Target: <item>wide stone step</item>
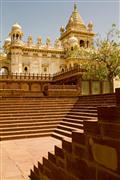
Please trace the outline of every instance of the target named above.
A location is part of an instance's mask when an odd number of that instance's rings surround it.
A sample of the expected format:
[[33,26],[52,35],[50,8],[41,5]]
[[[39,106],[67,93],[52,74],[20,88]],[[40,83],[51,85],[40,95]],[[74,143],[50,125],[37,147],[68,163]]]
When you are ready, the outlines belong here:
[[67,137],[64,135],[57,133],[58,132],[53,132],[51,136],[57,139],[62,140],[64,139],[65,140],[71,141],[72,138],[71,137]]
[[70,137],[72,136],[72,132],[60,129],[59,130],[58,128],[53,131],[56,133],[58,133],[65,136]]
[[[72,138],[72,134],[71,132],[69,136],[66,136],[69,134],[66,135],[65,136],[62,132],[61,134],[61,131],[56,131],[58,132],[54,131],[52,134],[52,137],[57,138],[55,139],[70,141],[68,142],[72,141],[72,140],[71,136]],[[79,128],[79,132],[83,133],[85,131],[80,129]]]
[[24,116],[24,117],[27,116],[41,116],[39,117],[44,116],[54,115],[52,116],[60,115],[64,115],[68,112],[66,111],[62,111],[64,112],[60,111],[61,112],[56,111],[55,112],[53,111],[49,112],[51,111],[47,112],[17,112],[17,110],[15,114],[15,112],[13,113],[5,112],[7,113],[3,113],[1,114],[0,112],[0,119],[4,117],[4,118],[8,117],[9,118],[13,117]]
[[25,129],[21,130],[17,129],[19,130],[15,129],[17,130],[11,132],[9,131],[1,132],[0,136],[3,136],[10,135],[8,136],[13,135],[26,134],[40,133],[52,132],[54,129],[53,127],[45,128],[47,127],[40,129]]
[[84,99],[90,98],[88,99],[92,98],[90,99],[99,98],[106,98],[111,97],[115,98],[115,93],[107,93],[109,94],[105,93],[107,94],[98,94],[94,95],[96,94],[92,95],[85,95],[79,96],[80,99],[84,98],[82,99],[86,98]]
[[27,108],[29,109],[23,108],[25,109],[21,108],[23,109],[19,108],[20,109],[15,108],[10,110],[9,108],[7,109],[5,109],[1,110],[0,108],[0,116],[2,113],[6,113],[4,114],[9,113],[14,113],[18,112],[19,113],[23,113],[27,112],[27,113],[31,112],[38,113],[39,112],[44,113],[44,112],[48,113],[52,111],[52,112],[56,112],[56,109],[58,113],[59,112],[66,111],[66,112],[70,110],[72,108],[65,108],[67,107],[63,108],[59,108],[55,109],[56,108],[50,109],[52,108],[46,109],[41,109],[38,107],[36,108]]
[[110,105],[115,105],[115,103],[111,102],[108,103],[104,102],[106,103],[101,102],[103,103],[95,102],[96,103],[92,102],[88,102],[84,103],[80,103],[78,104],[79,103],[75,104],[74,103],[74,107],[88,106],[88,107],[92,106],[93,107],[103,106]]
[[[67,125],[65,125],[61,124],[57,126],[57,129],[68,131],[70,132],[80,129],[84,129],[83,128],[82,126],[78,126],[77,128]],[[79,127],[80,127],[81,128],[79,128]]]
[[43,122],[49,122],[58,121],[58,122],[62,120],[63,117],[57,117],[53,118],[55,117],[48,117],[39,119],[41,118],[36,119],[35,117],[34,117],[30,119],[26,118],[27,119],[22,119],[24,118],[20,119],[19,116],[17,120],[15,119],[13,119],[9,120],[11,119],[1,120],[0,121],[1,126],[2,124],[6,124],[10,123],[8,124],[22,123],[28,123]]
[[45,118],[51,118],[49,117],[53,118],[58,117],[63,117],[66,115],[63,113],[59,114],[50,114],[48,115],[46,114],[42,116],[41,115],[37,115],[31,116],[32,115],[20,116],[16,116],[18,115],[14,116],[4,117],[0,117],[0,121],[3,120],[15,120],[18,119],[16,120],[20,119],[18,120],[23,119],[21,120],[28,119],[38,119],[36,118],[40,119]]
[[85,110],[83,109],[87,110],[85,109],[90,110],[96,110],[97,109],[96,106],[88,106],[86,105],[82,106],[78,106],[74,105],[72,110],[77,109]]
[[22,108],[20,107],[24,108],[37,107],[42,108],[40,107],[45,108],[52,108],[56,107],[59,108],[57,107],[61,108],[65,106],[66,107],[73,107],[73,104],[60,104],[62,105],[55,104],[51,105],[53,104],[48,105],[50,104],[45,105],[44,103],[42,104],[31,104],[27,105],[23,104],[19,105],[21,104],[15,104],[17,105],[13,104],[4,104],[6,105],[1,104],[0,107],[1,108],[9,108],[7,107],[12,108],[16,108],[14,107],[18,108]]
[[[60,124],[61,125],[75,128],[79,129],[83,129],[83,120],[80,125],[80,123],[77,123],[73,122],[75,123],[62,121]],[[58,124],[58,126],[59,126],[59,125]]]
[[45,104],[50,103],[68,103],[66,102],[70,103],[74,103],[79,101],[77,100],[70,100],[69,98],[65,100],[63,99],[60,100],[60,97],[59,99],[51,100],[37,99],[34,100],[25,98],[23,99],[13,99],[9,100],[5,99],[7,100],[0,98],[0,104],[1,102],[8,103],[16,103],[14,104],[18,103],[22,103],[25,102],[26,104],[33,103],[40,103],[44,102]]
[[67,114],[66,118],[67,117],[75,119],[79,119],[83,117],[84,118],[89,117],[87,118],[92,118],[93,116],[93,118],[97,116],[93,114],[93,115],[86,114],[82,113],[80,114],[79,112],[79,116],[77,113],[77,116],[74,112],[74,114],[70,113],[72,114]]
[[[58,108],[62,108],[65,106],[62,105],[56,105],[56,104],[53,106],[49,106],[51,105],[47,106],[43,105],[45,104],[41,105],[43,104],[39,105],[34,105],[36,104],[32,105],[16,105],[12,104],[10,107],[10,108],[15,107],[13,108],[17,107],[15,108],[21,108],[26,109],[24,108],[28,109],[26,108],[30,109],[29,108],[31,109],[32,107],[35,108],[41,108],[45,109],[46,107],[49,108],[54,108],[54,107],[58,109]],[[73,105],[70,105],[66,104],[65,107],[68,108],[69,107],[73,107]],[[8,108],[8,105],[6,105],[2,107],[1,105],[1,108]]]
[[38,100],[32,101],[25,101],[26,100],[20,101],[5,101],[1,99],[0,100],[0,105],[5,104],[23,104],[23,101],[25,105],[26,103],[26,105],[33,104],[42,104],[43,103],[47,105],[48,104],[67,104],[68,103],[69,104],[73,104],[78,102],[74,101],[68,101],[70,100],[64,101],[36,101]]
[[76,111],[76,112],[71,111],[73,112],[69,112],[68,116],[72,117],[70,116],[79,117],[80,115],[84,116],[93,117],[97,117],[97,113],[83,112],[82,111],[80,112]]
[[67,98],[48,98],[50,97],[45,98],[41,98],[37,97],[37,98],[32,97],[30,98],[31,97],[27,98],[28,97],[22,98],[23,97],[19,98],[15,98],[11,97],[12,98],[8,97],[6,98],[2,97],[4,98],[0,98],[0,100],[3,100],[5,102],[17,102],[17,101],[21,102],[25,101],[26,102],[41,102],[39,101],[44,102],[76,102],[76,101],[80,99],[78,98],[69,98],[71,97]]
[[90,108],[92,109],[86,108],[76,108],[78,109],[74,108],[69,111],[71,112],[84,112],[93,113],[97,113],[97,108]]
[[45,104],[44,100],[43,102],[23,102],[25,101],[21,102],[15,102],[17,103],[13,102],[7,102],[1,101],[0,104],[0,106],[5,105],[13,105],[11,104],[18,105],[22,105],[24,103],[26,105],[31,105],[35,104],[40,105],[44,104],[47,105],[52,105],[56,104],[60,105],[67,104],[74,104],[74,102],[52,102],[54,103],[49,102],[51,103],[47,102]]
[[6,123],[8,122],[2,123],[0,123],[0,128],[4,129],[5,128],[20,127],[30,127],[36,125],[36,126],[40,126],[47,125],[45,126],[50,125],[57,125],[62,121],[59,120],[53,119],[50,121],[46,121],[45,123],[45,120],[41,122],[37,121],[34,121],[30,123],[29,121],[27,122],[23,122],[19,121],[21,122],[15,122],[17,121],[10,123]]
[[78,124],[77,123],[79,124],[84,123],[82,122],[87,120],[88,121],[92,120],[90,121],[96,120],[96,118],[89,118],[81,117],[78,119],[71,118],[65,117],[63,120],[63,122],[67,122],[74,123]]
[[1,128],[0,126],[0,133],[1,135],[7,132],[13,132],[11,133],[19,131],[32,130],[36,130],[34,129],[38,130],[48,128],[53,128],[53,129],[57,127],[57,125],[56,124],[46,125],[41,125],[35,124],[31,126],[26,126],[20,127],[22,126],[10,127],[3,127]]
[[88,97],[90,98],[84,97],[80,97],[79,100],[82,101],[87,101],[85,100],[90,101],[94,101],[98,100],[99,101],[115,101],[116,99],[116,97],[112,97],[110,96],[108,97]]
[[46,132],[42,133],[42,132],[37,133],[39,132],[34,133],[36,132],[29,134],[23,134],[25,133],[19,134],[15,135],[17,134],[10,135],[0,136],[0,141],[7,140],[19,139],[28,138],[35,138],[40,137],[51,136],[52,132]]

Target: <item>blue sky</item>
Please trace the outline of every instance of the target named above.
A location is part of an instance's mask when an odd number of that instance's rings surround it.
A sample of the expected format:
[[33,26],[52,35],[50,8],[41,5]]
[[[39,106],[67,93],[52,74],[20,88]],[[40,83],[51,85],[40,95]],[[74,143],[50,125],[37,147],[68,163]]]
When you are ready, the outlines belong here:
[[[23,40],[26,41],[28,36],[32,34],[34,43],[36,43],[37,37],[40,35],[42,38],[43,43],[45,43],[47,35],[51,38],[52,42],[60,35],[59,30],[62,24],[64,26],[66,25],[71,14],[73,9],[74,3],[75,2],[70,0],[66,1],[62,0],[58,1],[52,1],[48,0],[48,1],[44,0],[44,1],[37,0],[31,1],[33,0],[20,0],[22,1],[16,0],[1,0],[0,9],[1,18],[0,21],[0,33],[2,42],[1,44],[2,46],[3,42],[8,35],[11,29],[11,26],[16,22],[18,22],[22,27],[24,34]],[[94,32],[97,33],[99,32],[104,38],[106,32],[110,29],[112,24],[115,23],[120,28],[120,2],[119,0],[107,1],[103,0],[99,1],[97,0],[95,1],[85,0],[83,1],[74,1],[77,2],[78,10],[84,21],[86,25],[87,25],[90,20],[93,21],[94,25]]]

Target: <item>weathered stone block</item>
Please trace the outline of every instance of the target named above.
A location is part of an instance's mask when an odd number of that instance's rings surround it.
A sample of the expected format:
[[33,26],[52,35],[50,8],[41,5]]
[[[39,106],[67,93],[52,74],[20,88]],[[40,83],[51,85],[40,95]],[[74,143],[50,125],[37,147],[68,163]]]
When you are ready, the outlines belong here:
[[85,155],[86,151],[85,153],[85,147],[81,147],[77,145],[74,145],[73,148],[73,155],[80,157],[78,158],[82,158],[86,157],[86,153]]
[[57,167],[52,167],[52,176],[51,180],[68,180],[66,172],[62,169],[56,166]]
[[38,176],[39,174],[39,170],[34,164],[34,171]]
[[63,150],[64,150],[69,153],[72,153],[72,142],[67,142],[69,141],[62,140],[62,146]]
[[84,145],[85,145],[85,141],[86,143],[85,138],[85,134],[82,133],[78,131],[74,131],[76,132],[72,132],[72,142],[75,143],[73,142],[78,143]]
[[62,159],[57,159],[57,166],[63,169],[65,168],[65,161],[61,160]]
[[120,106],[120,88],[116,88],[115,90],[116,98],[116,102],[117,106]]
[[88,164],[83,160],[77,159],[79,158],[72,159],[68,158],[70,159],[67,159],[67,170],[71,172],[71,174],[72,174],[78,178],[82,180],[86,180],[86,179],[88,180],[95,179],[96,173],[95,168],[88,166]]
[[95,135],[99,135],[100,133],[100,127],[98,123],[98,121],[85,121],[83,122],[84,126],[84,131],[85,133]]
[[48,168],[49,170],[51,166],[51,165],[50,161],[44,157],[43,158],[43,166]]
[[102,135],[112,138],[119,140],[118,139],[120,140],[120,123],[116,123],[112,122],[110,123],[102,123],[100,124],[101,128]]
[[[90,155],[89,160],[92,161],[96,161],[99,165],[103,166],[108,169],[117,173],[120,174],[120,141],[114,140],[115,139],[106,138],[102,139],[104,138],[93,137],[95,138],[90,138],[89,141],[89,146],[90,144],[91,148],[89,148],[89,153]],[[95,145],[97,144],[98,146]]]
[[48,159],[55,164],[56,164],[56,159],[55,155],[49,152],[48,153]]
[[43,170],[43,166],[39,161],[38,164],[38,168],[41,173]]
[[[48,177],[47,178],[51,179],[52,177],[52,175],[51,170],[45,167],[44,168],[44,175]],[[39,180],[39,179],[38,178],[38,180]],[[41,180],[42,180],[42,179],[41,178]]]
[[91,151],[93,156],[94,161],[95,161],[99,164],[105,167],[106,168],[110,169],[114,171],[117,171],[118,169],[118,159],[117,150],[116,148],[105,144],[106,145],[94,142],[91,138],[90,143],[91,147]]
[[98,170],[97,173],[97,180],[120,180],[120,176],[116,174],[111,173],[113,172],[109,173],[107,171],[100,169],[102,170]]
[[111,121],[115,120],[113,121],[120,120],[120,107],[112,106],[108,107],[98,107],[98,119],[102,121],[109,121],[107,122]]
[[64,159],[64,153],[62,149],[56,146],[55,147],[55,155],[60,157],[60,158]]
[[120,175],[120,145],[118,149],[117,149],[118,161],[118,172]]

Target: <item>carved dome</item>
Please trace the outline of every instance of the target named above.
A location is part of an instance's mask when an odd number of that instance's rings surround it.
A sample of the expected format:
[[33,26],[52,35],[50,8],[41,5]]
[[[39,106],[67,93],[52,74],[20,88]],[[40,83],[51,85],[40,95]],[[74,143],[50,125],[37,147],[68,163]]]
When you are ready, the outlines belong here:
[[[22,27],[17,23],[16,23],[12,26],[11,33],[10,31],[9,36],[11,36],[13,40],[14,39],[21,39],[23,35]],[[13,37],[13,36],[14,36],[15,37]]]
[[16,23],[12,26],[12,30],[16,30],[17,29],[21,30],[23,28],[17,23]]
[[93,28],[93,22],[91,20],[88,24],[88,26],[92,26]]
[[93,22],[91,20],[88,24],[88,31],[92,31],[93,29]]
[[11,38],[9,37],[5,39],[5,43],[11,43]]

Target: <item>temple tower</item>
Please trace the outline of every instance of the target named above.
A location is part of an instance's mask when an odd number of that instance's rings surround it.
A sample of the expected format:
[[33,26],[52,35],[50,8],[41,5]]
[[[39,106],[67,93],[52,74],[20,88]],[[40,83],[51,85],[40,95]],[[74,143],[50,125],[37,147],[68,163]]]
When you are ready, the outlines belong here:
[[75,2],[73,11],[65,28],[66,29],[64,29],[63,25],[60,29],[61,34],[59,39],[61,40],[64,47],[66,47],[67,42],[68,44],[69,38],[70,38],[74,36],[75,37],[78,39],[79,45],[81,47],[86,47],[84,48],[91,47],[93,44],[93,38],[95,34],[94,35],[93,29],[93,25],[91,21],[88,25],[89,26],[86,26],[83,20],[78,11],[76,3]]
[[11,72],[14,73],[21,73],[22,71],[22,49],[23,43],[22,39],[23,35],[22,27],[17,23],[16,23],[12,26],[11,31],[9,34],[9,35],[11,39],[11,45],[10,49],[11,59]]

